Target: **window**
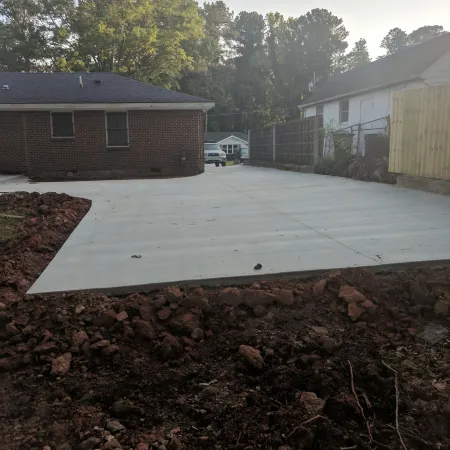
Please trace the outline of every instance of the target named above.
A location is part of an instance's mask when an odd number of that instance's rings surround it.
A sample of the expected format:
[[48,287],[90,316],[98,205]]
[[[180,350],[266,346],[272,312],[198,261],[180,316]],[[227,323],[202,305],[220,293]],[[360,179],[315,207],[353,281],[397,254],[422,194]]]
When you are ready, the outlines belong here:
[[323,115],[324,111],[324,106],[323,104],[321,105],[317,105],[316,108],[316,115]]
[[344,123],[348,122],[349,118],[349,101],[348,99],[346,100],[341,100],[339,104],[339,121],[340,123]]
[[125,147],[129,145],[128,121],[128,117],[126,112],[106,112],[107,134],[107,147]]
[[57,113],[51,113],[51,127],[52,137],[57,138],[73,138],[75,134],[74,131],[74,127],[73,112],[59,112]]

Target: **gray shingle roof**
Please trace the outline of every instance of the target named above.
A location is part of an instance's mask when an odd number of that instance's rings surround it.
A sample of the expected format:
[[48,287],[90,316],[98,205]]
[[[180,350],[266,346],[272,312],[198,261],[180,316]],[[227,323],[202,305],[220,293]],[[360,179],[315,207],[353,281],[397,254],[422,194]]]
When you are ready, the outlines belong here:
[[240,132],[208,132],[206,133],[205,134],[205,142],[219,142],[231,136],[234,136],[247,142],[248,142],[248,136],[246,133]]
[[450,49],[450,33],[426,41],[420,44],[405,48],[392,55],[383,58],[361,66],[349,71],[335,76],[322,85],[317,87],[316,91],[305,99],[302,104],[318,103],[330,98],[334,98],[357,92],[362,92],[403,82],[409,80],[418,79],[423,72]]
[[[72,103],[76,104],[91,103],[199,103],[207,103],[209,100],[184,94],[141,82],[115,74],[98,72],[86,73],[34,73],[0,72],[0,104],[57,104]],[[81,75],[84,87],[80,87],[79,79]],[[9,90],[1,89],[3,85],[9,85]],[[101,85],[93,82],[97,80],[101,80]]]

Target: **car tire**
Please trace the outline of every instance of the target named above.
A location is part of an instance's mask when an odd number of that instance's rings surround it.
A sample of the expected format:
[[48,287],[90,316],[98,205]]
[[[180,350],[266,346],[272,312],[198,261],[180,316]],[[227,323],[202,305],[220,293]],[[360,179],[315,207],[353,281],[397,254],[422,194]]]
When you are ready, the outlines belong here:
[[222,164],[221,162],[222,167],[225,167],[226,165],[227,164],[223,162]]
[[218,167],[219,167],[220,164],[219,163],[215,163],[215,166]]

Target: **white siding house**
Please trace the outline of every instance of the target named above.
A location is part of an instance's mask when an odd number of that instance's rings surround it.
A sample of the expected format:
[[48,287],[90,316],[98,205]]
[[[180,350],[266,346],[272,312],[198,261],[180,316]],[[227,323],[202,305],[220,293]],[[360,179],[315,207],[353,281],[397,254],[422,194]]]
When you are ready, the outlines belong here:
[[[388,123],[386,119],[392,114],[393,96],[395,91],[450,83],[450,33],[427,41],[412,47],[406,48],[393,55],[372,62],[331,78],[328,82],[318,87],[304,103],[299,106],[304,112],[305,118],[322,114],[325,130],[341,131],[353,134],[356,147],[360,153],[364,155],[364,134],[382,133]],[[324,144],[324,154],[332,152],[332,145],[329,140],[325,139]]]
[[221,147],[223,151],[228,154],[234,154],[243,149],[248,149],[248,138],[247,134],[239,132],[207,132],[205,135],[205,142],[211,142],[218,143]]

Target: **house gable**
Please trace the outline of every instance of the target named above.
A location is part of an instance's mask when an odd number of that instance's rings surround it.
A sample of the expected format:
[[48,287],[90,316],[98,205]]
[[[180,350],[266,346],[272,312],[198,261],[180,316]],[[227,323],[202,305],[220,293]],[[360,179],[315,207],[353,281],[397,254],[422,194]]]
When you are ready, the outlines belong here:
[[422,79],[424,73],[450,51],[450,33],[426,41],[420,44],[402,49],[396,53],[335,76],[318,88],[299,106],[303,108],[321,103],[357,95]]

